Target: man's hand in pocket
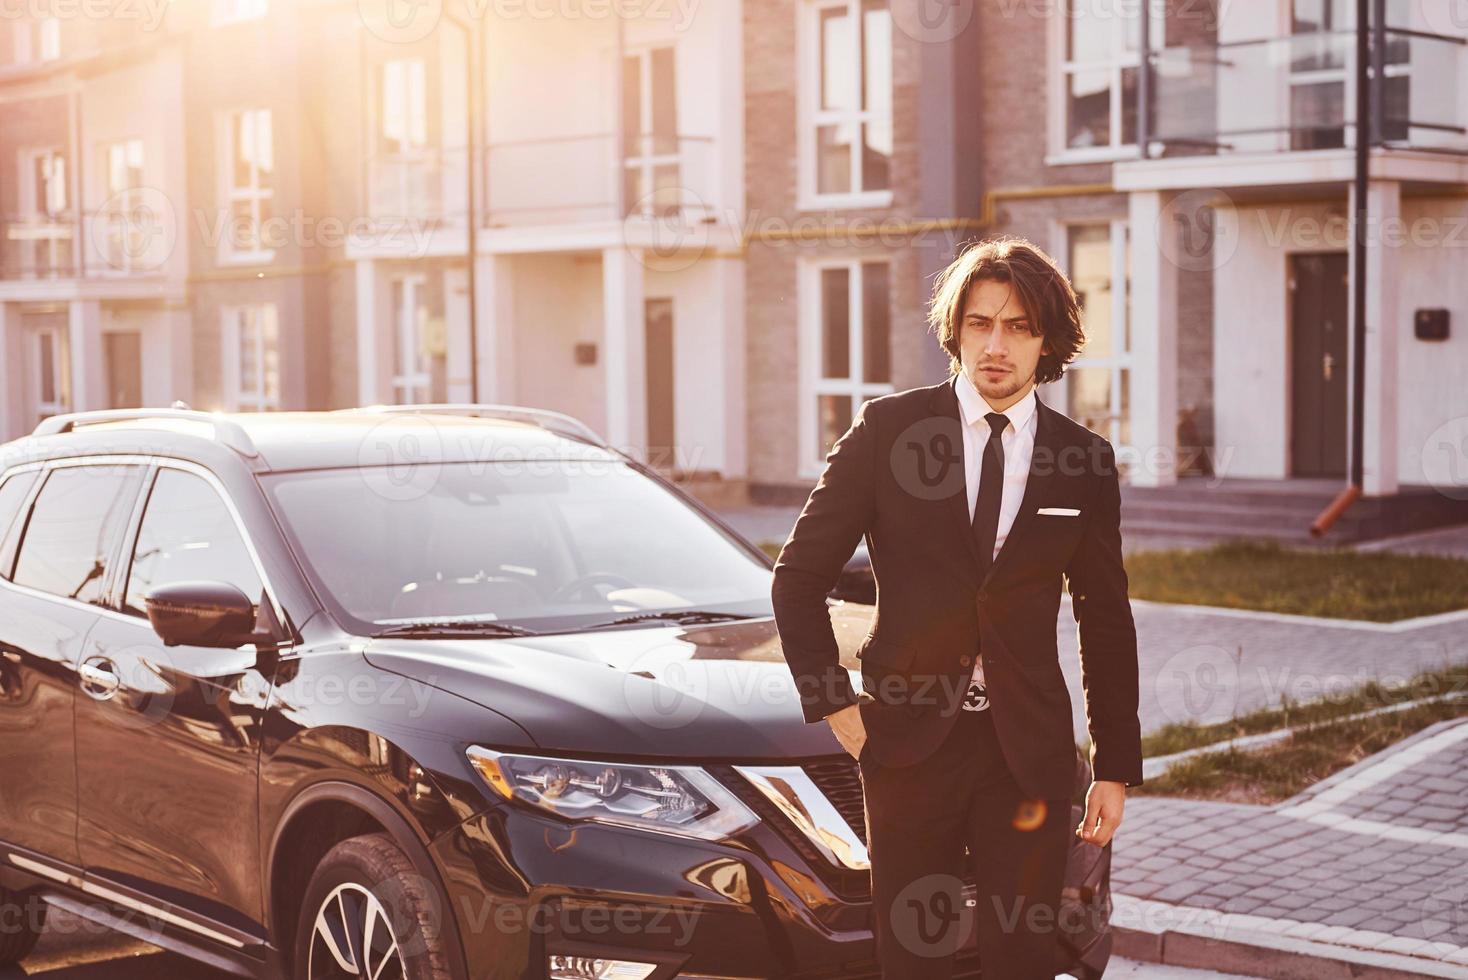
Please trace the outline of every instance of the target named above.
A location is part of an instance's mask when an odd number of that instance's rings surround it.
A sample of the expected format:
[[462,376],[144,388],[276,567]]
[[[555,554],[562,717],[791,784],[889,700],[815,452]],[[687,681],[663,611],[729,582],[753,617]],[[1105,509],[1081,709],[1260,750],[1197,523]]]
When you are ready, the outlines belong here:
[[858,704],[852,704],[827,716],[826,719],[836,737],[846,751],[855,759],[859,757],[867,737]]

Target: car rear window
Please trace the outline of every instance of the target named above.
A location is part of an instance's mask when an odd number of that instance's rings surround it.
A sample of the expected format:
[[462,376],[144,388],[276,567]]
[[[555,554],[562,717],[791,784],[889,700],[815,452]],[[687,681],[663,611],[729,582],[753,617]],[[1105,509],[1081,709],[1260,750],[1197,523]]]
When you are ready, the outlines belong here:
[[88,604],[101,601],[108,568],[115,552],[117,538],[129,518],[143,467],[132,465],[85,465],[59,468],[50,473],[37,498],[26,525],[15,566],[14,583]]
[[39,471],[33,470],[13,475],[0,482],[0,578],[9,579],[13,570],[16,542],[20,530],[17,518]]

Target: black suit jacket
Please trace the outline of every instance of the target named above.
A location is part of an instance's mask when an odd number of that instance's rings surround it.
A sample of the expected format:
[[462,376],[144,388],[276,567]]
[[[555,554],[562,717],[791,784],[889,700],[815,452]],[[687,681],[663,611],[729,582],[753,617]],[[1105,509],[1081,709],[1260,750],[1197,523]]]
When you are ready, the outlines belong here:
[[[1033,459],[1020,509],[997,557],[980,582],[978,548],[971,533],[963,464],[962,419],[952,376],[946,382],[869,399],[827,455],[826,464],[775,564],[771,596],[784,655],[795,679],[807,722],[815,722],[852,703],[858,703],[868,737],[860,758],[891,767],[915,763],[938,747],[958,715],[976,655],[982,648],[992,717],[1007,763],[1021,787],[1034,798],[1068,798],[1074,791],[1075,757],[1070,696],[1058,659],[1056,636],[1062,578],[1068,583],[1079,633],[1081,667],[1094,779],[1141,784],[1136,635],[1121,552],[1119,480],[1110,442],[1039,401]],[[863,691],[858,693],[842,665],[825,598],[865,534],[878,591],[871,629],[858,648]],[[1041,508],[1075,508],[1076,516],[1037,514]]]

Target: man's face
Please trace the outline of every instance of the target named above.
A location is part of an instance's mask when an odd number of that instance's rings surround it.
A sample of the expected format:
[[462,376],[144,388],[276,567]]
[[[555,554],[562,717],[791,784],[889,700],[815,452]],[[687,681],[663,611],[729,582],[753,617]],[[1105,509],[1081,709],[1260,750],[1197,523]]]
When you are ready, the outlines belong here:
[[1041,334],[1031,332],[1031,327],[1038,328],[1028,316],[1011,284],[992,280],[980,280],[969,286],[961,315],[958,341],[963,372],[983,396],[1000,411],[1026,392],[1034,378],[1040,357],[1049,351]]

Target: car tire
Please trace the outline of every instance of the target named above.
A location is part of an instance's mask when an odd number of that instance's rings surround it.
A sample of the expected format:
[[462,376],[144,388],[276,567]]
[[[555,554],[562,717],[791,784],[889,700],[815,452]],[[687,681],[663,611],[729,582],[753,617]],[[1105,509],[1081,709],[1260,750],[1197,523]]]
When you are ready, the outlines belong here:
[[[318,864],[306,889],[295,934],[294,968],[296,980],[308,980],[365,975],[387,980],[452,980],[443,914],[447,906],[437,885],[421,875],[401,848],[385,833],[352,838],[335,845]],[[397,962],[383,965],[383,958],[395,955]],[[365,958],[367,970],[359,968]]]
[[24,896],[0,887],[0,964],[9,965],[17,963],[28,957],[36,945],[43,931],[48,906],[37,896]]

